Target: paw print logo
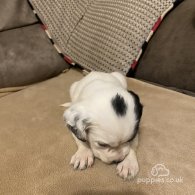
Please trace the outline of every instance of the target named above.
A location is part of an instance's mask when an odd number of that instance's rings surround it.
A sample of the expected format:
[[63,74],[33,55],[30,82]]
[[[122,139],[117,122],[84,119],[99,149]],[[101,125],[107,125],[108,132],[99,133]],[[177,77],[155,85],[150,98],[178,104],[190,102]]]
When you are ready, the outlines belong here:
[[156,164],[156,165],[152,167],[151,174],[151,175],[157,177],[155,176],[162,177],[169,176],[170,171],[168,171],[170,170],[166,168],[164,164]]

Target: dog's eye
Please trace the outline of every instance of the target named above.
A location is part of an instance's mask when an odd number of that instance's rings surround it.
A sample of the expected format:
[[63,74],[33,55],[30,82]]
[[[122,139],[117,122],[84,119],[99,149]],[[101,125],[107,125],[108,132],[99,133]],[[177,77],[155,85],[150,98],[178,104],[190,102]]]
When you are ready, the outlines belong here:
[[98,142],[98,145],[102,147],[109,147],[109,145],[107,144]]

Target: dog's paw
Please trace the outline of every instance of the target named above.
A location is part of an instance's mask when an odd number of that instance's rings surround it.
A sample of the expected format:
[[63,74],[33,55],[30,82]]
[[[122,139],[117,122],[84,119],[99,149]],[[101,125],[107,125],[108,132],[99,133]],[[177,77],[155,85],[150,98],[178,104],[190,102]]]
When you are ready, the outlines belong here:
[[73,155],[71,159],[70,164],[73,165],[74,169],[78,169],[82,170],[92,166],[94,162],[94,156],[91,150],[86,148],[84,149],[80,149]]
[[135,177],[139,171],[139,167],[138,164],[137,159],[131,158],[132,159],[127,158],[125,159],[117,165],[117,174],[122,178],[125,180],[129,180]]

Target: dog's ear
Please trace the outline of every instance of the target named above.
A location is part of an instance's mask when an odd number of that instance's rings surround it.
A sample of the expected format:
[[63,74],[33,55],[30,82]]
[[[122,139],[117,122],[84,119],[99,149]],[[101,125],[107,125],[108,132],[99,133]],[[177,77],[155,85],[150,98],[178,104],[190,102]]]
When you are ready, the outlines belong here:
[[70,131],[81,141],[86,142],[87,140],[87,136],[89,129],[89,122],[87,122],[87,119],[80,119],[78,118],[75,122],[75,124],[73,125],[71,125],[67,123],[67,126]]
[[138,95],[132,91],[128,91],[129,93],[133,98],[135,106],[134,109],[135,114],[136,118],[136,122],[137,121],[135,126],[134,128],[134,132],[132,136],[129,141],[133,140],[136,136],[138,132],[140,122],[142,115],[143,110],[143,106],[140,101],[140,99]]
[[142,114],[143,110],[143,106],[140,101],[140,99],[138,95],[132,91],[127,91],[130,93],[134,100],[135,106],[134,110],[136,115],[136,120],[140,121]]
[[89,119],[87,117],[83,117],[82,114],[76,111],[71,109],[67,109],[64,113],[64,119],[66,123],[69,130],[80,140],[84,142],[88,141],[87,140],[87,134],[89,130],[90,124]]

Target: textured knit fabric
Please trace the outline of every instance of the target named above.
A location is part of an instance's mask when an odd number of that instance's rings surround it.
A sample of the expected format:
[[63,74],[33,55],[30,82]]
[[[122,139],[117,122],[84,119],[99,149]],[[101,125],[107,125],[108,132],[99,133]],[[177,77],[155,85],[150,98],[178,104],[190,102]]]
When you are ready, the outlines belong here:
[[130,68],[135,66],[139,58],[142,51],[142,47],[145,41],[149,39],[160,23],[165,14],[173,7],[175,1],[171,0],[165,0],[161,1],[157,0],[127,0],[123,1],[113,0],[94,0],[90,1],[86,0],[81,0],[76,2],[71,0],[60,0],[56,1],[52,0],[43,1],[39,0],[31,0],[32,5],[45,25],[49,37],[53,39],[58,52],[62,53],[66,56],[68,56],[69,62],[74,62],[79,64],[85,68],[90,70],[107,71],[105,72],[120,71],[126,74]]

